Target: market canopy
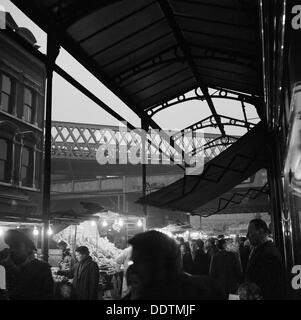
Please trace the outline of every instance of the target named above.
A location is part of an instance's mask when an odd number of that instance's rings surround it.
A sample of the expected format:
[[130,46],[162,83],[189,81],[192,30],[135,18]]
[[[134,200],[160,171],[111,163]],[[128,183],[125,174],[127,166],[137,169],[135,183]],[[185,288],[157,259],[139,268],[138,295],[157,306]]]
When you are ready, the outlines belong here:
[[[156,0],[117,0],[103,1],[93,0],[84,2],[76,0],[35,0],[29,1],[11,0],[16,5],[47,33],[54,36],[49,39],[56,41],[124,102],[142,119],[143,123],[155,128],[160,128],[152,117],[155,106],[166,106],[173,98],[181,102],[185,93],[194,90],[201,100],[205,100],[222,136],[226,136],[224,127],[213,103],[209,88],[231,91],[243,96],[241,100],[255,105],[259,116],[263,116],[262,89],[262,66],[258,11],[258,2],[253,0]],[[189,176],[145,198],[145,203],[193,212],[207,202],[219,196],[266,165],[265,148],[266,134],[262,124],[254,128],[222,154],[208,163],[203,174],[199,176]],[[250,129],[245,116],[245,127]]]
[[183,178],[168,186],[146,196],[139,201],[140,203],[164,208],[181,210],[192,213],[201,214],[200,207],[229,190],[257,172],[258,170],[267,166],[267,137],[266,126],[261,122],[255,127],[230,147],[213,159],[205,164],[202,174],[198,175],[187,175]]
[[154,122],[146,111],[150,107],[164,103],[199,87],[221,129],[220,123],[208,91],[208,87],[227,89],[257,97],[262,96],[260,36],[258,25],[258,7],[256,1],[219,0],[202,1],[190,0],[128,0],[100,1],[96,0],[83,2],[74,0],[34,0],[30,1],[12,0],[15,4],[45,31],[55,34],[55,38],[70,53],[134,111],[150,125],[156,127]]

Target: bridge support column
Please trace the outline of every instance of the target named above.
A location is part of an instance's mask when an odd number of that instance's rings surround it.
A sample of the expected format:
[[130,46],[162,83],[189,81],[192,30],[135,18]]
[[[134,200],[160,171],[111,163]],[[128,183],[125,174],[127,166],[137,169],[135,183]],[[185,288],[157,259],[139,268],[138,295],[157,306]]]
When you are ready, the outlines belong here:
[[43,253],[43,260],[48,262],[49,255],[49,251],[48,230],[50,226],[49,215],[50,217],[50,199],[51,177],[51,132],[52,110],[52,88],[53,72],[55,64],[55,61],[59,53],[60,46],[54,29],[52,32],[47,34],[47,58],[46,67],[47,77],[46,100],[46,106],[45,129],[44,152],[44,172],[43,195],[43,206],[44,226],[42,251]]

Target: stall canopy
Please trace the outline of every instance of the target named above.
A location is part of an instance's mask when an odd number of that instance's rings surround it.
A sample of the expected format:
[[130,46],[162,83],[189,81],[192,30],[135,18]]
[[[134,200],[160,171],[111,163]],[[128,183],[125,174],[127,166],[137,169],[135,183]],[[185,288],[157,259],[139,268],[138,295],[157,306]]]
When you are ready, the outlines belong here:
[[258,171],[258,170],[267,166],[267,139],[266,128],[263,123],[260,123],[248,133],[242,137],[234,144],[212,160],[205,164],[202,174],[198,175],[188,175],[172,184],[156,192],[151,193],[138,201],[141,203],[155,206],[181,210],[193,213],[202,212],[198,209],[203,205],[219,196],[243,181],[250,176]]
[[13,0],[14,3],[45,31],[55,33],[55,39],[80,62],[129,106],[134,111],[151,125],[157,127],[146,111],[150,107],[168,101],[196,88],[200,88],[204,94],[212,113],[217,115],[207,91],[208,87],[229,89],[249,94],[255,97],[261,96],[262,92],[260,40],[258,25],[258,9],[256,1],[221,0],[200,1],[186,0],[157,0],[88,1],[83,5],[83,1],[69,0],[33,0],[29,2],[18,0]]
[[[157,106],[166,106],[168,101],[177,98],[180,103],[184,94],[192,90],[200,95],[200,100],[206,101],[221,135],[226,136],[224,127],[213,103],[209,88],[220,90],[230,90],[241,95],[257,108],[258,115],[262,118],[263,113],[262,70],[261,48],[258,13],[258,2],[253,0],[118,0],[103,1],[93,0],[84,2],[76,0],[35,0],[29,1],[11,0],[16,5],[47,33],[55,35],[49,39],[55,40],[124,102],[140,117],[143,123],[155,129],[161,129],[152,117],[152,110]],[[227,191],[265,165],[264,146],[266,137],[263,125],[258,125],[225,152],[207,164],[204,173],[200,176],[189,176],[145,198],[144,203],[189,211],[197,210],[200,206]]]

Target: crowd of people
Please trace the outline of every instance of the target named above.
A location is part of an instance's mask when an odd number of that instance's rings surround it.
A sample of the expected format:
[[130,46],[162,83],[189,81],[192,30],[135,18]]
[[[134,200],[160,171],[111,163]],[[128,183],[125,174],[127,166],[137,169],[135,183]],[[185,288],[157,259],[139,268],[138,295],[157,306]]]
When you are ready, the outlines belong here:
[[[230,295],[238,295],[241,300],[271,300],[285,299],[286,293],[285,267],[280,253],[272,241],[266,223],[260,219],[253,219],[249,225],[247,238],[227,239],[223,236],[207,239],[204,243],[201,239],[185,242],[182,238],[175,240],[158,231],[147,231],[134,236],[129,242],[129,247],[115,262],[125,265],[124,272],[124,281],[122,289],[122,299],[127,300],[221,300],[228,299]],[[7,275],[7,290],[1,294],[1,298],[15,300],[26,299],[30,300],[41,299],[96,300],[100,298],[98,294],[99,278],[99,271],[97,263],[92,260],[87,247],[78,247],[75,251],[77,261],[75,262],[65,243],[58,243],[63,252],[60,270],[56,273],[72,279],[72,284],[64,283],[55,289],[49,264],[39,260],[35,257],[35,247],[30,239],[17,230],[9,230],[5,236],[5,241],[10,248],[0,253],[0,264],[5,267]]]

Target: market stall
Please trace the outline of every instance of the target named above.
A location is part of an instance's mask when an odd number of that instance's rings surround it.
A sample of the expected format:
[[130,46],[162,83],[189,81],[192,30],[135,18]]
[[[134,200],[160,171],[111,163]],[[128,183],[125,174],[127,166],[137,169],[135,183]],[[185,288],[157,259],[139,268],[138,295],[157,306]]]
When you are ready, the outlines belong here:
[[[61,241],[66,242],[73,254],[77,246],[86,246],[89,250],[91,258],[98,264],[100,272],[99,295],[99,299],[116,299],[120,298],[121,290],[122,286],[123,272],[120,267],[116,262],[116,258],[120,255],[130,237],[135,234],[145,230],[145,219],[129,216],[123,216],[113,212],[94,214],[93,219],[84,221],[77,225],[71,225],[52,236],[52,238],[57,244]],[[59,262],[59,256],[58,259],[52,259],[53,271],[53,275],[56,282],[61,283],[67,281],[66,277],[56,276],[57,266]]]

